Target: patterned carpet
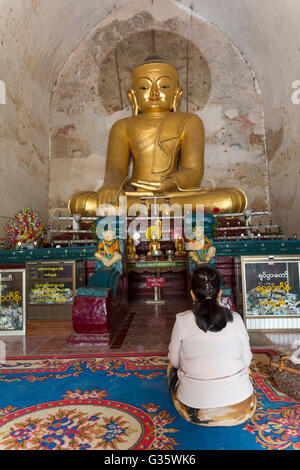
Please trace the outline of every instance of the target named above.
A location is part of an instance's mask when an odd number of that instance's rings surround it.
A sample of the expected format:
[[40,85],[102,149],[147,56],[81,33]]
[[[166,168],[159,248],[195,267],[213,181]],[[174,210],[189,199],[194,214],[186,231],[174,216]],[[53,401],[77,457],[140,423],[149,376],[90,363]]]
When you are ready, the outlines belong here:
[[185,421],[177,413],[169,396],[166,377],[167,357],[163,354],[150,355],[104,356],[10,359],[0,364],[0,450],[56,450],[61,449],[84,450],[91,449],[108,450],[147,449],[170,450],[300,450],[300,403],[278,392],[268,372],[268,368],[272,351],[254,351],[252,366],[252,376],[258,402],[257,410],[252,419],[241,425],[230,428],[204,428]]

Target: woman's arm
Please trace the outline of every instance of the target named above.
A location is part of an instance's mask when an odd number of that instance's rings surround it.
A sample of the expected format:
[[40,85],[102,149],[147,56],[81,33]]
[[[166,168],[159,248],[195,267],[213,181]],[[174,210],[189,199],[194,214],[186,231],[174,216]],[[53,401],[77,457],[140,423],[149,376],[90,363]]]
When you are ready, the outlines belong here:
[[250,346],[250,342],[248,333],[244,323],[242,319],[239,314],[238,323],[238,333],[241,341],[242,353],[242,359],[245,366],[245,367],[249,367],[251,363],[252,359],[252,354]]
[[180,362],[180,346],[181,340],[179,332],[179,323],[177,318],[176,320],[172,331],[171,340],[169,346],[169,352],[168,357],[173,367],[177,369],[179,368]]

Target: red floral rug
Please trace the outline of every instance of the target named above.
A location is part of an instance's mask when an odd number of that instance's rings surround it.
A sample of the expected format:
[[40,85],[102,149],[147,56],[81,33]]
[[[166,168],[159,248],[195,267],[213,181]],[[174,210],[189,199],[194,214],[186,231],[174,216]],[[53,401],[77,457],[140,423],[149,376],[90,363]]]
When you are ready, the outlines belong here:
[[279,392],[268,371],[272,351],[254,351],[252,366],[252,376],[258,403],[256,412],[250,421],[231,428],[202,428],[182,419],[178,414],[169,395],[166,377],[167,357],[162,354],[150,355],[104,356],[10,359],[0,364],[0,450],[53,450],[64,449],[85,450],[89,449],[110,450],[143,450],[148,449],[171,450],[267,450],[300,450],[300,404]]

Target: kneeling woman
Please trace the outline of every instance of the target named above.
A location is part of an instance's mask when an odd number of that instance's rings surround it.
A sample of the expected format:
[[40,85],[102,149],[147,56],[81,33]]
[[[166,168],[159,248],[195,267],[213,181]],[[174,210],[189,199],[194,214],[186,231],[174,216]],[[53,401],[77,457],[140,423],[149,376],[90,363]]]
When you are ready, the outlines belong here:
[[169,347],[169,355],[168,380],[171,393],[176,409],[183,418],[196,424],[207,426],[230,426],[237,425],[251,418],[256,408],[256,401],[249,375],[249,368],[252,357],[247,331],[240,315],[221,306],[218,301],[222,293],[220,289],[220,279],[217,271],[208,265],[202,265],[194,270],[192,278],[192,289],[191,294],[194,301],[194,309],[177,314]]

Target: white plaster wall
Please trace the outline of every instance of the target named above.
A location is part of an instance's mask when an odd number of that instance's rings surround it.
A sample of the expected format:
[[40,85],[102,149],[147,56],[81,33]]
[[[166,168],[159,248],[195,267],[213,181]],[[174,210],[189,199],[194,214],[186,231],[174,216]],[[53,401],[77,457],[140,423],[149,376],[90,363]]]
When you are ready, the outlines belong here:
[[9,218],[13,217],[17,212],[25,207],[29,207],[37,210],[43,219],[47,222],[48,210],[48,150],[49,128],[49,99],[37,74],[35,74],[36,60],[32,58],[30,47],[27,46],[29,34],[31,27],[31,11],[26,9],[26,5],[14,2],[7,2],[1,1],[0,6],[1,19],[0,46],[1,55],[0,68],[0,78],[6,83],[6,103],[0,105],[0,189],[1,193],[0,204],[0,237],[4,235],[1,229],[5,226]]
[[300,169],[299,149],[300,145],[300,105],[293,104],[291,100],[292,88],[292,82],[300,78],[300,2],[296,0],[235,0],[226,0],[222,2],[215,0],[202,0],[197,1],[179,0],[178,3],[188,12],[192,3],[193,15],[204,17],[216,24],[234,41],[252,67],[261,89],[264,106],[268,168],[270,183],[270,203],[273,223],[280,225],[287,236],[292,235],[296,231],[300,237],[300,221],[299,217],[300,191],[299,179]]
[[50,91],[60,69],[72,50],[87,32],[92,30],[97,23],[114,8],[110,1],[83,0],[85,1],[56,0],[0,0],[0,79],[6,83],[6,104],[0,105],[0,189],[1,193],[0,204],[0,238],[4,236],[3,228],[9,219],[24,207],[31,207],[37,210],[43,219],[48,222],[49,140],[49,113]]

